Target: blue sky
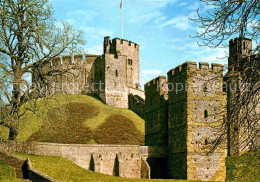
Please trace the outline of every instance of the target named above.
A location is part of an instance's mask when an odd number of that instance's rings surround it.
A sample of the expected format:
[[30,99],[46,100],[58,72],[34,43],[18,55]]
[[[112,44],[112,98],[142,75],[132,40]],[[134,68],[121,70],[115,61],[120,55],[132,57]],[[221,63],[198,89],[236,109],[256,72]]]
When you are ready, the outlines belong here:
[[[188,20],[188,17],[195,17],[197,7],[205,12],[208,8],[201,4],[199,0],[124,0],[124,39],[130,40],[140,45],[140,81],[142,86],[148,81],[160,75],[165,75],[171,69],[187,61],[205,62],[227,63],[227,59],[217,59],[225,56],[226,49],[221,48],[213,49],[206,47],[198,47],[196,38],[190,38],[190,35],[195,35],[199,28],[195,23]],[[86,43],[85,48],[88,54],[102,54],[103,50],[103,40],[104,36],[109,36],[113,38],[121,36],[121,21],[120,0],[52,0],[52,4],[55,9],[55,20],[65,20],[72,24],[76,28],[84,31]]]

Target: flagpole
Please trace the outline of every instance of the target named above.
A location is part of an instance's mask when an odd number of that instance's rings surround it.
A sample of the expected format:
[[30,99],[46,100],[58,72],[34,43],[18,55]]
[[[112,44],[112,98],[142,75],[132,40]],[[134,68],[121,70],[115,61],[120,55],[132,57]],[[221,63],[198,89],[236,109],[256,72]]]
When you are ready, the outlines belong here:
[[123,39],[123,0],[121,0],[122,5],[121,6],[121,39]]

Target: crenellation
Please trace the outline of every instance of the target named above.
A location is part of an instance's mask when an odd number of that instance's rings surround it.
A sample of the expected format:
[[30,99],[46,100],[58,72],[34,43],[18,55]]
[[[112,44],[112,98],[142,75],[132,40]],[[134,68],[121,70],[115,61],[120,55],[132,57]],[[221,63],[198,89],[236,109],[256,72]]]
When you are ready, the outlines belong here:
[[199,62],[199,69],[206,71],[209,70],[209,63],[203,62]]
[[54,67],[57,67],[61,66],[61,57],[57,57],[53,59],[52,62],[52,63]]
[[62,58],[63,66],[67,66],[72,65],[72,56],[70,55],[66,56],[62,56]]
[[84,60],[83,59],[83,55],[74,55],[74,64],[80,65],[83,64]]
[[223,74],[224,66],[221,64],[216,63],[212,63],[211,66],[213,72],[218,73],[222,75]]

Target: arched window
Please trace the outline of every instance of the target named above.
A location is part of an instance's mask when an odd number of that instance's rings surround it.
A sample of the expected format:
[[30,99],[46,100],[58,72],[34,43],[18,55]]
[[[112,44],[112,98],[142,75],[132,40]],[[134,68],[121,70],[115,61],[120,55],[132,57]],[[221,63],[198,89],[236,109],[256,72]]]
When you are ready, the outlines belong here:
[[116,69],[115,74],[117,78],[118,76],[118,71]]
[[208,111],[206,109],[204,112],[204,118],[208,118]]

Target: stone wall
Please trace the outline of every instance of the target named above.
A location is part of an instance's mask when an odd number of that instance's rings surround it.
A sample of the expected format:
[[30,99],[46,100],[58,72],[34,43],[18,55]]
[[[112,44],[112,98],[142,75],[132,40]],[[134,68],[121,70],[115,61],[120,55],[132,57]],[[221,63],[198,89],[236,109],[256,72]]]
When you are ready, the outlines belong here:
[[127,86],[130,87],[136,88],[140,88],[139,79],[139,45],[133,42],[127,40],[116,38],[112,40],[112,52],[116,53],[118,55],[125,55],[126,57],[126,63],[127,81]]
[[140,97],[137,95],[129,94],[128,97],[128,101],[129,109],[133,111],[137,114],[142,118],[145,119],[145,100]]
[[145,105],[145,145],[152,146],[167,146],[167,130],[168,126],[167,122],[168,118],[168,87],[166,79],[166,77],[162,76],[160,76],[151,81],[146,84],[145,85],[145,96],[146,100]]
[[[79,94],[84,93],[88,94],[91,93],[91,86],[94,82],[94,67],[93,65],[96,59],[101,56],[97,55],[75,55],[73,56],[68,56],[58,57],[51,60],[45,61],[41,63],[35,63],[38,67],[33,69],[32,82],[37,84],[37,88],[34,91],[35,96],[40,95],[67,94]],[[42,89],[40,93],[40,89]]]
[[104,55],[105,59],[105,86],[106,104],[111,106],[123,108],[128,108],[128,95],[126,83],[126,56],[124,56],[118,55],[116,58],[114,54],[106,54]]
[[129,87],[128,88],[128,94],[136,95],[142,98],[143,99],[145,99],[145,94],[143,90],[135,88]]
[[33,168],[32,167],[29,159],[25,159],[18,156],[16,156],[5,151],[0,151],[0,161],[13,168],[14,168],[16,176],[16,178],[40,182],[56,182],[58,181],[45,174]]
[[186,144],[187,138],[187,92],[185,88],[187,79],[187,64],[174,68],[168,72],[168,87],[169,91],[168,93],[169,97],[168,126],[168,168],[168,177],[175,179],[187,179],[187,142]]
[[[260,119],[257,123],[257,117],[259,117],[260,107],[259,99],[260,95],[255,95],[251,100],[250,104],[247,104],[249,108],[245,108],[241,109],[239,113],[234,116],[233,113],[238,112],[238,108],[236,108],[238,102],[241,102],[240,98],[245,98],[245,94],[243,94],[243,87],[247,87],[249,85],[244,80],[246,74],[251,74],[250,68],[254,64],[254,68],[260,61],[260,53],[252,55],[252,40],[245,38],[236,38],[230,40],[229,45],[229,53],[228,64],[229,70],[225,77],[225,81],[227,86],[228,110],[228,117],[232,117],[232,122],[229,129],[229,133],[228,137],[229,141],[229,155],[240,155],[250,150],[259,150],[260,146],[260,136],[259,132],[257,134],[257,130],[259,131],[260,125]],[[248,123],[252,123],[253,120],[254,124],[249,124],[252,126],[248,126]],[[251,80],[253,83],[252,74],[251,76]],[[259,81],[259,79],[255,79],[255,81]],[[244,113],[246,113],[246,117],[244,117]]]
[[91,169],[104,174],[117,175],[122,177],[133,178],[141,178],[141,172],[148,174],[150,172],[144,170],[147,169],[148,171],[148,166],[144,167],[141,171],[141,165],[142,165],[140,151],[140,147],[132,145],[96,145],[74,144],[59,144],[49,143],[27,142],[19,142],[8,141],[0,143],[0,149],[5,150],[12,152],[26,153],[29,154],[42,155],[59,156],[65,158],[86,169]]
[[210,69],[208,63],[200,63],[198,69],[196,63],[188,63],[187,83],[188,87],[187,114],[187,125],[188,123],[187,132],[187,146],[188,154],[187,158],[188,162],[187,167],[188,172],[187,177],[188,180],[200,180],[225,181],[226,173],[225,165],[226,149],[226,142],[220,143],[212,154],[207,154],[214,141],[223,130],[222,125],[226,112],[226,95],[223,91],[223,65],[219,64],[212,64]]
[[[212,68],[209,68],[208,63],[201,63],[198,69],[195,62],[187,62],[182,65],[168,72],[169,86],[169,159],[168,163],[169,175],[173,178],[179,178],[191,180],[202,180],[206,181],[210,180],[223,181],[225,180],[225,165],[226,149],[225,142],[221,145],[211,154],[207,154],[214,139],[216,139],[217,133],[221,133],[221,125],[223,122],[223,118],[226,113],[225,109],[226,105],[226,94],[222,91],[223,79],[223,66],[218,64],[212,64]],[[175,88],[170,88],[171,85]]]

